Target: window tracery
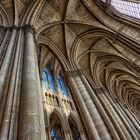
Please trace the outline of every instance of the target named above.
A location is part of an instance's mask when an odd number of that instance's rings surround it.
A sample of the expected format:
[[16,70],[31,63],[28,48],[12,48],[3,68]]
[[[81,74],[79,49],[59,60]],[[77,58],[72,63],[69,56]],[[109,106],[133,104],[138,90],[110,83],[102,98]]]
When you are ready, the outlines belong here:
[[45,68],[44,68],[42,76],[43,84],[47,90],[51,89],[53,93],[56,93],[55,86],[54,87],[53,77],[51,73],[48,69],[47,67]]
[[66,85],[61,75],[60,74],[57,78],[57,83],[58,89],[61,94],[65,96],[68,96],[68,90]]
[[68,89],[65,82],[63,78],[60,74],[58,75],[56,80],[55,82],[54,79],[54,77],[53,76],[47,67],[45,67],[43,72],[42,77],[43,84],[47,90],[51,89],[53,93],[57,93],[56,92],[54,84],[54,81],[55,83],[56,82],[57,87],[59,92],[63,95],[68,97]]
[[54,140],[63,140],[64,138],[62,130],[62,125],[60,120],[55,113],[52,113],[51,117],[50,118],[50,124],[51,128],[50,131],[51,139]]
[[134,1],[132,2],[133,1],[123,0],[111,0],[111,5],[119,12],[125,15],[133,18],[140,19],[140,3]]

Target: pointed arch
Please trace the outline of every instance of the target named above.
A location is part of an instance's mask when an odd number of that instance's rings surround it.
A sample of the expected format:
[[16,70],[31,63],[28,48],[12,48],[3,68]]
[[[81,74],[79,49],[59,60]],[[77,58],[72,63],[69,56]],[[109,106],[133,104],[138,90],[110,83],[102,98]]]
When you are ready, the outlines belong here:
[[[77,68],[78,66],[77,58],[77,54],[78,48],[80,48],[82,40],[86,38],[90,38],[101,37],[104,39],[106,39],[110,41],[111,42],[115,41],[116,40],[123,44],[129,48],[136,51],[136,52],[140,52],[139,45],[136,45],[138,44],[133,42],[135,41],[129,40],[125,37],[125,39],[123,36],[119,35],[119,36],[114,32],[106,30],[100,29],[99,28],[95,30],[91,30],[83,33],[78,36],[77,37],[74,41],[73,44],[70,54],[70,60],[73,65],[73,67]],[[124,57],[126,57],[125,55]]]
[[75,122],[78,128],[79,132],[83,131],[82,128],[82,126],[77,115],[76,116],[74,112],[70,112],[69,117],[68,115],[68,120],[70,116]]
[[58,117],[62,125],[63,129],[65,128],[65,122],[63,117],[59,110],[58,111],[55,107],[49,116],[49,121],[52,114],[54,114]]
[[7,13],[2,5],[0,3],[0,15],[2,19],[2,26],[9,26],[10,24],[10,20]]
[[69,125],[71,130],[72,136],[74,140],[81,140],[82,139],[81,136],[82,131],[80,126],[81,126],[79,122],[78,121],[77,117],[71,112],[68,118]]
[[70,70],[70,66],[68,61],[66,57],[64,55],[54,43],[46,37],[39,35],[37,39],[38,41],[38,45],[44,44],[52,53],[53,54],[55,55],[58,60],[65,71],[66,71]]

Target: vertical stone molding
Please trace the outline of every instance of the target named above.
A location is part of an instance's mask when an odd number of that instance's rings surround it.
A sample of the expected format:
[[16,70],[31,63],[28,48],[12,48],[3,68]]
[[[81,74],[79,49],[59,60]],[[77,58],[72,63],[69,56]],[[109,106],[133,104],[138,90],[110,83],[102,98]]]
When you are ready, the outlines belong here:
[[103,93],[97,93],[100,92],[94,89],[97,97],[104,108],[105,109],[108,116],[113,125],[119,136],[121,140],[127,140],[127,138],[129,135],[129,134],[123,123],[116,112],[111,104],[109,99],[111,98],[109,97],[107,98],[104,92],[105,91],[100,91]]
[[[128,129],[128,130],[132,136],[134,140],[135,139],[136,139],[140,138],[140,134],[138,129],[138,132],[137,130],[133,124],[134,120],[134,117],[132,122],[129,117],[131,116],[128,117],[128,116],[125,111],[124,108],[123,108],[121,103],[117,102],[116,105],[122,114],[125,119],[126,122],[124,122],[128,124],[126,125]],[[125,106],[126,106],[126,105],[125,104]]]
[[48,126],[45,127],[46,133],[46,140],[51,140],[50,129],[50,127]]
[[[113,99],[109,100],[112,106],[116,112],[119,117],[120,118],[117,118],[121,120],[123,124],[119,124],[122,126],[120,127],[124,129],[121,130],[124,132],[126,139],[136,139],[137,140],[137,138],[134,132],[131,128],[129,123],[124,115],[124,114],[118,105],[118,102],[116,98],[114,100],[114,96]],[[115,101],[115,105],[114,103]],[[124,128],[125,126],[125,130]]]
[[[119,140],[120,139],[118,134],[117,133],[117,132],[114,127],[112,123],[106,113],[98,99],[96,95],[95,94],[95,93],[91,87],[89,83],[83,74],[81,72],[80,76],[88,92],[92,99],[92,100],[98,109],[107,127],[110,133],[114,140],[117,139],[115,140]],[[102,88],[98,88],[97,91],[100,93],[98,94],[102,94]]]
[[83,116],[84,123],[86,124],[87,130],[89,133],[91,139],[100,139],[105,138],[109,140],[111,137],[106,127],[104,122],[101,117],[96,106],[92,100],[89,94],[89,92],[85,86],[83,81],[81,77],[82,73],[78,71],[76,71],[68,72],[66,77],[67,77],[70,88],[74,91],[74,95],[73,95],[75,99],[78,104],[79,110],[81,110],[81,116]]
[[41,91],[39,74],[37,57],[37,53],[34,35],[34,30],[33,28],[29,26],[25,26],[24,31],[25,40],[24,41],[24,51],[23,66],[22,83],[20,101],[20,110],[19,115],[18,140],[25,140],[29,139],[36,140],[45,140],[46,138],[45,133],[45,129],[43,113],[43,108],[41,96]]
[[[19,87],[20,81],[20,62],[22,58],[21,57],[21,50],[20,45],[21,31],[17,30],[14,26],[12,27],[7,29],[7,30],[1,45],[1,53],[5,53],[1,56],[0,75],[0,127],[0,138],[1,140],[5,140],[10,139],[8,140],[16,139],[17,122],[18,110],[18,106],[20,91],[20,85]],[[12,130],[13,132],[15,128],[15,133],[12,133]]]

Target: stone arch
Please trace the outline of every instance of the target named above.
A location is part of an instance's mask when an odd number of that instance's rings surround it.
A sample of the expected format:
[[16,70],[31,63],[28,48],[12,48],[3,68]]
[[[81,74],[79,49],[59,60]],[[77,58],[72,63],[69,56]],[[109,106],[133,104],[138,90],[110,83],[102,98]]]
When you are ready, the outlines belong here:
[[[128,47],[128,49],[131,48],[129,49],[136,50],[138,52],[140,52],[140,50],[137,48],[139,48],[136,43],[132,43],[134,42],[129,40],[126,38],[128,37],[124,38],[121,36],[116,36],[116,33],[114,32],[102,29],[99,29],[99,28],[95,30],[91,30],[83,33],[78,36],[74,41],[71,51],[71,55],[70,57],[73,64],[73,67],[78,67],[77,58],[77,54],[78,48],[80,48],[82,40],[86,38],[102,37],[102,39],[106,39],[109,40],[110,44],[112,41],[112,43],[116,40],[121,43]],[[126,54],[122,54],[126,57],[128,57],[124,55]]]
[[63,129],[65,128],[65,124],[64,119],[62,115],[62,114],[58,109],[54,108],[52,112],[50,114],[48,120],[50,120],[50,116],[54,113],[59,119],[61,122]]
[[53,134],[55,132],[56,134],[59,129],[59,137],[64,140],[66,138],[65,131],[65,122],[62,115],[61,115],[60,111],[59,111],[55,108],[54,108],[49,117],[51,118],[49,118],[50,128],[50,134],[53,130],[54,131]]
[[71,112],[69,116],[68,117],[68,121],[69,125],[72,135],[73,139],[82,139],[83,132],[81,126],[81,125],[76,116]]
[[[131,105],[138,110],[139,110],[139,102],[138,89],[137,91],[139,80],[140,79],[139,72],[139,67],[134,62],[134,61],[138,61],[138,58],[132,59],[128,55],[127,53],[124,55],[112,45],[113,39],[114,36],[110,36],[110,34],[106,36],[106,33],[100,31],[99,29],[99,33],[100,34],[96,35],[97,31],[91,31],[80,36],[75,41],[71,55],[72,60],[75,65],[75,67],[80,68],[82,68],[82,70],[85,75],[87,72],[91,80],[87,79],[90,81],[94,82],[94,86],[107,88],[108,92],[114,97],[115,95],[121,101],[126,103],[127,104]],[[82,40],[86,38],[93,38],[93,39],[98,36],[103,38],[97,38],[97,42],[95,39],[95,43],[90,48],[88,45],[86,49],[86,45],[82,52],[79,53],[78,50],[80,50]],[[127,94],[125,97],[124,94],[125,90],[121,91],[117,88],[115,88],[115,83],[111,84],[116,80],[112,78],[118,75],[119,79],[118,77],[119,82],[118,87],[120,87],[120,89],[124,88],[127,90]],[[106,81],[107,74],[104,77],[104,73],[108,73],[110,80],[111,81]],[[122,81],[122,77],[127,77],[127,81],[123,79]],[[119,37],[118,41],[122,42],[120,39]],[[135,88],[137,89],[135,90],[133,90],[133,86]],[[119,68],[115,67],[115,63],[118,67]],[[109,74],[110,72],[112,75],[111,77]],[[131,69],[133,66],[133,72]],[[101,74],[100,71],[104,71]],[[131,80],[134,78],[136,80]],[[134,105],[134,100],[136,101]],[[114,62],[114,67],[113,68],[113,64]],[[121,74],[119,76],[118,73],[119,73]],[[120,67],[119,66],[122,66],[122,68]],[[110,63],[110,65],[107,64]],[[86,62],[83,61],[85,60]],[[137,82],[132,82],[135,81]],[[138,84],[133,84],[136,83]],[[134,91],[133,93],[132,90]]]
[[38,44],[43,44],[51,51],[54,56],[56,56],[56,57],[62,66],[65,71],[71,70],[70,69],[69,63],[67,59],[64,55],[54,43],[45,37],[43,36],[38,36]]
[[8,15],[5,10],[3,6],[1,4],[0,6],[0,16],[2,21],[1,22],[2,25],[0,26],[8,26],[10,23]]
[[[139,110],[139,105],[138,107],[139,101],[139,94],[138,94],[140,89],[138,89],[140,80],[138,76],[129,69],[129,65],[131,65],[132,64],[128,61],[124,59],[117,56],[113,56],[109,57],[107,56],[105,56],[101,58],[96,58],[98,59],[96,63],[95,61],[94,67],[94,71],[92,76],[94,77],[94,80],[98,86],[103,86],[109,90],[109,92],[113,97],[117,97],[120,101],[122,101]],[[101,66],[101,63],[104,63],[106,60],[106,66]],[[102,73],[106,74],[105,78],[102,79]],[[132,104],[132,100],[134,101],[135,99],[135,104]],[[102,72],[99,72],[100,69]],[[100,67],[102,68],[99,68]],[[126,90],[123,90],[124,89]]]
[[79,132],[83,131],[82,130],[82,127],[80,122],[78,116],[77,116],[72,112],[71,111],[68,117],[69,120],[69,117],[73,118],[73,119],[75,122],[78,128]]

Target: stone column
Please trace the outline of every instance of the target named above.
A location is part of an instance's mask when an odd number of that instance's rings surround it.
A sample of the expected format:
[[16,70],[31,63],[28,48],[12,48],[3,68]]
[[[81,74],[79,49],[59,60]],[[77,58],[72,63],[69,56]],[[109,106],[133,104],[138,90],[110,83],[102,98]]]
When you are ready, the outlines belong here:
[[132,115],[130,111],[128,106],[127,105],[123,107],[121,104],[122,103],[119,103],[122,108],[126,114],[126,117],[127,115],[129,119],[133,124],[137,130],[139,134],[139,138],[140,136],[140,123],[139,125],[140,122],[137,122],[136,118]]
[[106,111],[107,114],[110,119],[110,120],[115,128],[121,140],[127,140],[129,138],[129,134],[123,123],[118,115],[114,109],[111,103],[110,102],[111,99],[109,100],[110,97],[107,98],[104,91],[103,92],[102,88],[98,89],[94,89],[97,97],[98,97],[99,100],[102,105]]
[[106,125],[108,128],[114,140],[117,139],[115,140],[119,140],[120,139],[118,134],[117,133],[117,132],[111,122],[105,111],[99,101],[93,90],[89,84],[87,80],[83,74],[81,72],[80,76],[84,84],[88,91],[88,92],[90,95],[93,101],[97,107],[103,119],[106,124]]
[[82,140],[86,140],[86,139],[85,135],[83,131],[80,131],[80,135]]
[[77,71],[73,71],[75,72],[68,72],[67,75],[68,82],[69,86],[73,92],[73,97],[74,97],[78,107],[81,114],[81,116],[85,124],[88,134],[91,140],[92,139],[101,139],[105,138],[109,140],[111,137],[100,115],[89,94],[89,93],[86,88],[80,76],[80,73]]
[[20,44],[22,31],[14,26],[7,29],[4,39],[2,42],[1,47],[1,51],[4,53],[2,57],[1,55],[0,74],[0,121],[1,125],[0,134],[0,139],[3,140],[11,140],[16,139],[17,135],[17,124],[19,100],[20,92],[20,83],[21,79],[20,75],[21,71],[20,72],[22,57],[22,47],[20,47]]
[[68,140],[73,140],[71,136],[70,129],[66,128],[64,130],[65,139]]
[[45,132],[45,126],[43,112],[43,108],[41,95],[41,91],[39,74],[37,57],[37,53],[34,34],[35,33],[33,28],[31,27],[26,26],[25,29],[25,33],[24,50],[23,69],[22,80],[22,84],[20,100],[20,110],[19,115],[18,136],[18,140],[44,140],[46,139]]
[[50,130],[51,132],[50,127],[51,126],[46,126],[46,140],[52,140],[51,137]]
[[[115,98],[116,101],[115,102],[111,100],[110,101],[113,107],[122,121],[128,132],[126,136],[128,140],[129,139],[136,139],[137,140],[137,138],[134,132],[131,128],[129,124],[124,115],[117,104],[119,104],[116,102],[118,102]],[[114,105],[114,103],[115,103],[115,104]]]
[[[16,36],[16,29],[7,29],[6,34],[3,41],[1,45],[0,56],[0,122],[1,122],[4,111],[4,107],[6,99],[7,94],[6,90],[8,87],[9,82],[10,78],[10,75],[9,77],[11,70],[12,66],[12,62],[11,64],[13,58],[12,54],[14,53],[14,48],[16,45],[14,46],[15,41],[14,43],[14,41]],[[8,35],[12,34],[11,35],[11,36]],[[4,56],[3,54],[4,52]],[[11,39],[8,39],[9,38]]]
[[131,107],[129,108],[128,109],[128,110],[132,116],[133,117],[135,118],[137,125],[140,125],[140,118],[138,118],[138,117],[132,109],[132,107]]
[[[123,108],[122,105],[118,100],[116,103],[116,105],[122,114],[125,118],[126,122],[127,120],[128,127],[127,125],[128,130],[134,139],[136,139],[136,140],[140,138],[140,135],[136,128],[135,128],[133,124],[130,120],[128,116],[124,110],[123,109],[125,106],[127,110],[127,105],[124,104]],[[134,121],[134,120],[133,119],[133,121]]]

